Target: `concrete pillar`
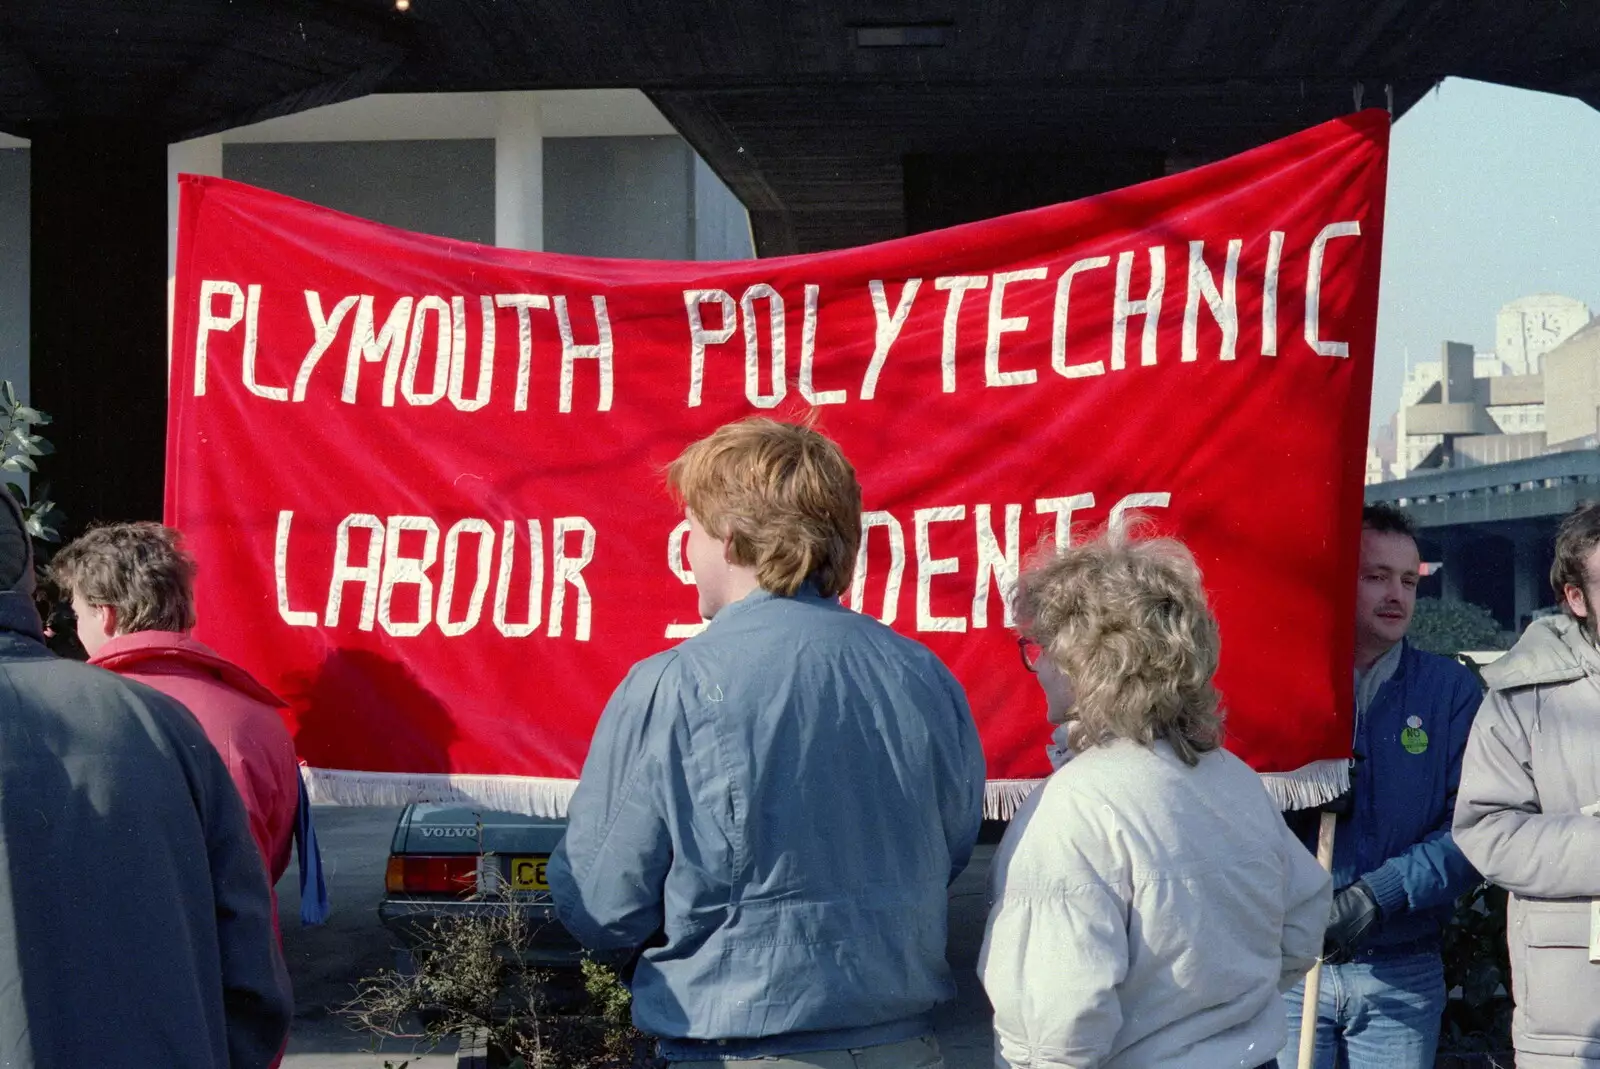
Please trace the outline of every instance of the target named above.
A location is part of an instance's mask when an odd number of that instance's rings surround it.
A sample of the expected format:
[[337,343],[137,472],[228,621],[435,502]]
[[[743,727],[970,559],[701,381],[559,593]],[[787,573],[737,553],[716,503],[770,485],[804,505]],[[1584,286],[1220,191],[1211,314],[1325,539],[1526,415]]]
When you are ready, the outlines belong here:
[[178,176],[184,173],[214,176],[222,176],[223,150],[221,136],[214,135],[169,145],[167,149],[167,211],[168,241],[167,245],[168,349],[170,369],[171,338],[179,216],[179,193]]
[[1441,575],[1441,601],[1467,601],[1466,591],[1467,585],[1465,539],[1459,532],[1443,529],[1436,534],[1441,550],[1443,569]]
[[495,244],[501,247],[535,250],[543,250],[543,138],[538,94],[533,92],[498,93],[495,171]]
[[[29,213],[29,155],[25,142],[0,139],[0,380],[10,380],[22,396],[27,397],[29,390],[29,359],[28,355],[30,226]],[[6,472],[6,479],[27,481],[19,475]]]
[[167,262],[167,141],[159,132],[124,122],[80,120],[31,128],[31,401],[55,418],[47,432],[58,451],[41,462],[41,475],[53,484],[52,496],[68,515],[68,537],[93,520],[159,519],[162,513],[167,405],[164,284]]
[[1550,592],[1548,573],[1545,567],[1544,536],[1539,532],[1532,530],[1519,530],[1513,537],[1514,573],[1513,577],[1514,609],[1513,627],[1519,632],[1534,611],[1550,603],[1554,596]]
[[213,135],[168,145],[167,152],[168,194],[167,202],[168,234],[168,274],[175,270],[177,237],[179,217],[179,189],[177,179],[180,174],[186,173],[220,177],[223,173],[223,144],[220,136]]

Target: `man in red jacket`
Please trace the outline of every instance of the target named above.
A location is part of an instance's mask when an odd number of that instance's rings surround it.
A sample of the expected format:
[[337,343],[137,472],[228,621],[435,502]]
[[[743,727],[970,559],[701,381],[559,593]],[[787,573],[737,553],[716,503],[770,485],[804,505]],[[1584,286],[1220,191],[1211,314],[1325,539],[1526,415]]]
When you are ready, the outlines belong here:
[[195,623],[193,592],[195,562],[181,547],[179,532],[156,523],[144,522],[97,526],[56,554],[49,569],[56,584],[71,600],[77,619],[77,634],[92,663],[143,683],[177,699],[193,713],[227,766],[247,811],[250,828],[273,885],[288,866],[300,803],[299,773],[293,742],[277,710],[285,703],[246,672],[187,634]]

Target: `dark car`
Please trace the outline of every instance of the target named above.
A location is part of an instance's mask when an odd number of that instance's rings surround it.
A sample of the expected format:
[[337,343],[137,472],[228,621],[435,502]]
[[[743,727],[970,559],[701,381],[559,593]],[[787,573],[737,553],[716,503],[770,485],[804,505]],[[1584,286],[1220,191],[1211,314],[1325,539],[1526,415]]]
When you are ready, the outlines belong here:
[[575,968],[585,955],[581,947],[556,918],[544,868],[565,831],[566,821],[455,805],[411,804],[403,810],[394,833],[386,873],[386,894],[379,907],[380,921],[400,940],[399,967],[408,967],[412,948],[437,918],[468,916],[504,908],[505,891],[517,909],[525,910],[535,934],[527,959],[535,964],[557,968]]

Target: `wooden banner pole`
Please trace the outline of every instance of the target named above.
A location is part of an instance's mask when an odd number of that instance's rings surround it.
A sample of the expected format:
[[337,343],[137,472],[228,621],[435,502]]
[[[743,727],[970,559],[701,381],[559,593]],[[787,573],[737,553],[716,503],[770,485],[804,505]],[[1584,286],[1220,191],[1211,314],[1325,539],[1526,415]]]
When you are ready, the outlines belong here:
[[[1300,1030],[1298,1069],[1314,1069],[1316,1042],[1316,1031],[1323,961],[1319,958],[1306,977]],[[1336,822],[1336,814],[1329,812],[1322,812],[1320,821],[1316,859],[1325,870],[1331,872]]]

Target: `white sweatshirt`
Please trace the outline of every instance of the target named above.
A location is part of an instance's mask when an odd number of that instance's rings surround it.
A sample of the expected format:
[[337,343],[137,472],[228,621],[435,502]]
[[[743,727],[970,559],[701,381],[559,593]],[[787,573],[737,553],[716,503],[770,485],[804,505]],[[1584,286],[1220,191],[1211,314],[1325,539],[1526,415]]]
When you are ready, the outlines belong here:
[[999,848],[991,870],[991,910],[978,969],[994,1009],[998,1066],[1127,1069],[1162,1066],[1202,1069],[1261,1066],[1274,1058],[1285,1040],[1285,1008],[1278,995],[1298,982],[1320,953],[1331,902],[1331,879],[1290,832],[1254,771],[1222,750],[1203,756],[1195,768],[1186,767],[1163,742],[1151,749],[1119,741],[1074,756],[1023,804]]

